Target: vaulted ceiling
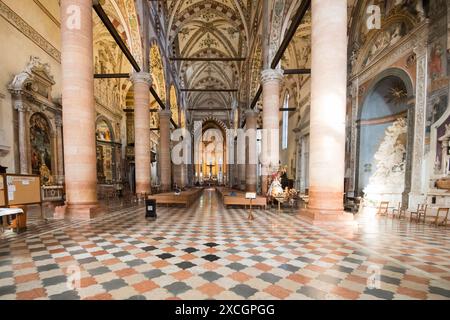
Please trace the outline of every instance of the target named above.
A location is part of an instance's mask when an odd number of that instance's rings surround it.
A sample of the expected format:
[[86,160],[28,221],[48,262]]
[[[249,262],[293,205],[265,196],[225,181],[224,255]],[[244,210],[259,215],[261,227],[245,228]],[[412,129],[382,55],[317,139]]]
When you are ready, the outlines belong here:
[[[167,42],[172,49],[174,55],[184,58],[213,58],[211,61],[185,60],[178,62],[182,88],[189,89],[237,89],[240,85],[240,78],[243,61],[215,61],[214,58],[226,58],[247,57],[250,44],[250,30],[249,26],[254,8],[259,4],[260,0],[168,0],[167,5],[168,16],[167,35]],[[202,117],[213,113],[208,110],[215,109],[214,116],[229,116],[227,109],[231,108],[238,93],[232,92],[187,92],[186,101],[190,108],[203,110],[193,112],[194,117]]]

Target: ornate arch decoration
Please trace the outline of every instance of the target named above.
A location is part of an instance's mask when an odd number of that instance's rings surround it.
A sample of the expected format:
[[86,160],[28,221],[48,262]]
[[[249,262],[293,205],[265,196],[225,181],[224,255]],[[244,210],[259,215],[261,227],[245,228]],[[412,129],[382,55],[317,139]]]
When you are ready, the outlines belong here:
[[174,85],[172,84],[170,87],[170,109],[172,114],[172,118],[175,123],[179,124],[179,109],[177,95],[176,89]]
[[261,40],[259,37],[256,42],[251,62],[250,79],[250,97],[254,97],[258,88],[260,84],[260,81],[263,61],[262,60],[262,51]]
[[186,120],[186,112],[184,108],[183,107],[180,111],[180,124],[181,128],[186,128],[187,125]]
[[[201,104],[211,105],[215,104],[222,107],[225,107],[227,103],[226,99],[222,93],[213,97],[203,94],[199,94],[193,98],[192,103],[192,105],[203,105]],[[210,111],[213,111],[212,107]]]
[[142,66],[143,64],[143,51],[142,38],[140,32],[138,15],[137,14],[135,5],[135,1],[123,0],[111,0],[121,12],[123,17],[127,17],[126,24],[129,30],[130,38],[130,43],[131,51],[138,64]]
[[[238,56],[236,51],[232,44],[224,33],[217,28],[212,25],[209,25],[203,22],[199,21],[193,21],[192,23],[197,23],[202,26],[190,37],[188,44],[182,49],[181,56],[185,56],[191,53],[192,49],[199,43],[203,36],[208,35],[206,36],[212,35],[214,38],[209,41],[217,41],[222,44],[223,48],[227,51],[226,53],[230,56]],[[223,21],[216,20],[215,23],[219,23]]]
[[218,128],[225,134],[227,127],[225,123],[219,119],[213,116],[208,116],[202,119],[202,131],[204,131],[209,128],[213,127]]
[[407,92],[407,96],[406,100],[409,101],[413,100],[415,97],[415,90],[413,85],[413,81],[410,75],[405,70],[398,68],[388,68],[381,72],[375,77],[371,81],[360,100],[360,104],[358,107],[358,114],[357,119],[361,119],[361,115],[364,103],[369,96],[373,93],[379,83],[384,79],[390,77],[395,77],[401,80],[404,84],[406,88]]
[[[190,55],[194,58],[199,58],[211,56],[215,56],[221,58],[227,57],[227,55],[217,49],[213,48],[204,48]],[[207,64],[200,62],[193,62],[195,63],[190,62],[182,61],[180,65],[181,75],[185,76],[187,72],[190,68],[202,68]],[[239,72],[238,73],[239,68],[237,63],[238,62],[234,61],[226,64],[231,68],[232,74],[236,77],[238,76]],[[219,69],[223,72],[223,68]],[[218,66],[217,62],[214,64]]]
[[[239,30],[244,31],[246,30],[244,22],[240,13],[234,10],[228,6],[221,3],[217,1],[208,0],[198,2],[191,6],[186,7],[183,11],[179,11],[179,7],[174,11],[169,21],[168,29],[167,42],[169,43],[173,42],[179,32],[185,24],[189,22],[193,19],[209,11],[213,10],[214,13],[229,21],[231,24],[236,26]],[[246,37],[247,39],[247,33],[245,33]]]
[[159,46],[155,43],[153,43],[150,48],[150,68],[153,81],[152,80],[152,85],[157,93],[161,100],[165,102],[167,96],[166,94],[166,90],[165,69],[162,60]]
[[[192,74],[188,83],[189,86],[194,86],[198,78],[202,75],[204,71],[208,72],[206,69],[210,68],[212,73],[214,72],[215,74],[210,76],[213,78],[221,81],[223,85],[227,84],[229,87],[231,84],[231,79],[227,76],[226,72],[222,69],[220,67],[217,63],[212,62],[208,64],[201,64]],[[220,77],[221,79],[218,78]]]
[[400,14],[398,15],[392,16],[385,20],[381,30],[374,30],[368,33],[367,38],[357,57],[355,71],[359,72],[363,69],[369,66],[375,61],[385,54],[387,50],[395,45],[413,29],[415,25],[415,22],[411,16]]

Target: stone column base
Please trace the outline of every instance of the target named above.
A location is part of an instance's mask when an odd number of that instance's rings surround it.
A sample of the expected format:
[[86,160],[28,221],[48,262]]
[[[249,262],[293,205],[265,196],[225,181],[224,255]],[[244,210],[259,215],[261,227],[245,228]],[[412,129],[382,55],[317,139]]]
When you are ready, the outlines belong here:
[[262,182],[261,188],[263,197],[264,196],[266,196],[268,192],[268,186],[269,176],[265,175],[262,175],[261,184]]
[[300,219],[313,225],[329,225],[333,226],[338,225],[352,226],[356,226],[358,222],[354,221],[354,217],[353,214],[338,210],[327,210],[309,209],[307,208],[305,209],[301,208],[299,214]]
[[246,186],[245,191],[248,192],[257,192],[257,188],[256,184],[246,184]]
[[106,211],[104,207],[102,207],[98,204],[65,204],[64,206],[60,206],[55,208],[54,218],[57,219],[86,220],[90,220],[103,213]]

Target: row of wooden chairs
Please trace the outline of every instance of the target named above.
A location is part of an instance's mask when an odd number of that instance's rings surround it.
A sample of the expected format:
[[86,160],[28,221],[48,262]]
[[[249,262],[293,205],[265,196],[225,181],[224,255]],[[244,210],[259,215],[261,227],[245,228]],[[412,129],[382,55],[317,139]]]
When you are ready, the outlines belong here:
[[[416,211],[411,211],[409,217],[410,221],[414,221],[420,223],[421,221],[426,222],[426,218],[428,205],[426,204],[419,204]],[[438,226],[445,226],[447,225],[450,208],[438,208],[437,214],[431,224]],[[397,208],[394,208],[391,213],[392,217],[394,218],[398,217],[399,219],[406,218],[407,212],[407,208],[403,206],[400,202]],[[381,202],[377,211],[377,215],[384,216],[389,216],[389,202]]]

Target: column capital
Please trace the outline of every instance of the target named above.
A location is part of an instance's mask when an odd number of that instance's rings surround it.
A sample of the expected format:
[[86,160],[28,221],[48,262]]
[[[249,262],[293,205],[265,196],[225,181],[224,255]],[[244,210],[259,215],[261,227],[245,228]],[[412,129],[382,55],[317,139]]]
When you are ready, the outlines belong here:
[[28,112],[29,110],[29,108],[23,103],[22,99],[18,99],[14,101],[14,109],[18,111],[19,112]]
[[166,108],[167,109],[160,110],[158,113],[160,117],[161,118],[165,118],[163,117],[170,119],[172,115],[172,111],[171,113],[170,109]]
[[281,82],[283,79],[284,74],[283,70],[279,69],[266,69],[261,72],[261,80],[262,84],[266,84],[268,82],[272,82],[276,81],[277,82]]
[[138,83],[142,83],[146,84],[150,86],[152,85],[152,78],[150,73],[144,72],[135,72],[130,76],[130,80],[134,83],[132,84]]
[[247,109],[245,112],[245,114],[246,118],[257,117],[259,114],[259,112],[253,109]]

